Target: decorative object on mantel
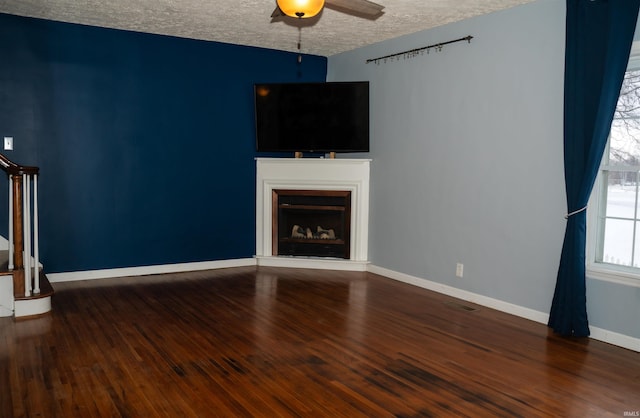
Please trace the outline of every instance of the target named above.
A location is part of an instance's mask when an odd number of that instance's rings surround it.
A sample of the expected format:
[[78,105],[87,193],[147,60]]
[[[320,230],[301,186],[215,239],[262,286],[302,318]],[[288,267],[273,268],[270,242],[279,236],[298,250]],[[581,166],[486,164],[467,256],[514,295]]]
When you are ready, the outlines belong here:
[[445,42],[438,43],[423,47],[409,50],[384,56],[365,60],[367,64],[373,62],[378,65],[382,62],[385,63],[389,60],[390,61],[403,59],[410,59],[420,55],[424,55],[425,50],[428,55],[431,48],[438,52],[442,51],[443,47],[446,45],[463,41],[470,43],[474,36],[469,36]]
[[[297,151],[294,153],[294,157],[298,159],[301,158],[303,158],[303,152]],[[336,152],[329,152],[329,159],[335,159],[336,157]]]

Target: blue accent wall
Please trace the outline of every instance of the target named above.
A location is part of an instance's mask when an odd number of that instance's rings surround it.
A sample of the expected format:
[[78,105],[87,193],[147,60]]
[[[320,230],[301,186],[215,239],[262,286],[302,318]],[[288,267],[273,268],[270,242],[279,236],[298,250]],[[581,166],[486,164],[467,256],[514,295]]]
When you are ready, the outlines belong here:
[[[255,143],[253,101],[253,84],[259,82],[326,81],[327,57],[305,56],[299,65],[295,53],[69,24],[0,14],[0,136],[14,136],[14,151],[0,151],[19,164],[40,166],[40,251],[45,270],[50,273],[214,260],[245,258],[255,255]],[[6,199],[0,199],[0,219],[7,219]],[[0,232],[6,237],[7,226],[1,221]],[[7,184],[3,181],[0,191],[6,197]]]

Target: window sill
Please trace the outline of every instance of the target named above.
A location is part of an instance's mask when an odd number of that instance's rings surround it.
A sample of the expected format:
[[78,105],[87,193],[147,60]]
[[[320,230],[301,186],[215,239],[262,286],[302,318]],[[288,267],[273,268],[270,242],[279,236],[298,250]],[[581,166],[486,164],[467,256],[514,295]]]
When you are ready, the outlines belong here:
[[592,279],[610,282],[635,287],[640,287],[640,269],[620,267],[614,265],[597,263],[594,263],[586,266],[586,276]]

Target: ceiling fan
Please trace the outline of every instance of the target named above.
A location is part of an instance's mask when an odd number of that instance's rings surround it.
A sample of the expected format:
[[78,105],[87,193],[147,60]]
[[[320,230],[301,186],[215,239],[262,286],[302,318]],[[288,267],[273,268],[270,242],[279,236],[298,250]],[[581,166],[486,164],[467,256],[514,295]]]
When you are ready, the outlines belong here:
[[380,5],[368,0],[276,0],[277,6],[271,16],[272,19],[287,16],[295,18],[310,18],[320,13],[325,5],[329,8],[340,12],[371,20],[375,20],[383,14],[384,6]]

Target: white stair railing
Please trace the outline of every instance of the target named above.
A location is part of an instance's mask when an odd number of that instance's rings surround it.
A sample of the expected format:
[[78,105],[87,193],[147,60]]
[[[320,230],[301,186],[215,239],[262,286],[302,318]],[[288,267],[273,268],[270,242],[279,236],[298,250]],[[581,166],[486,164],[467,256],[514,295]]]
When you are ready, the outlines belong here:
[[[39,254],[38,201],[38,175],[23,173],[18,175],[22,176],[22,211],[21,216],[17,219],[22,219],[23,245],[24,287],[24,297],[40,294]],[[14,175],[9,175],[9,257],[8,268],[11,272],[15,269],[14,258],[15,251],[14,240],[14,200],[15,200],[13,183],[14,181]]]
[[40,292],[39,246],[38,239],[38,190],[37,179],[39,171],[39,167],[18,165],[10,160],[4,155],[0,153],[0,168],[7,173],[9,180],[9,256],[8,269],[13,272],[14,297],[29,297]]

